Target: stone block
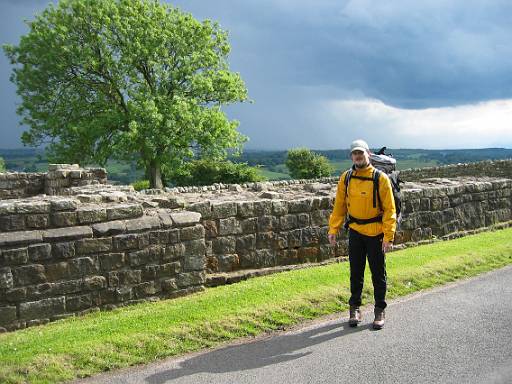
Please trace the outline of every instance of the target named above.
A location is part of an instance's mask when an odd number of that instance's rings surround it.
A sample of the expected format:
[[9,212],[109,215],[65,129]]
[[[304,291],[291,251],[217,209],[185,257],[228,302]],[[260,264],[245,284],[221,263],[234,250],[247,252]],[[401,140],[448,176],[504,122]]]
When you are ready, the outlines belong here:
[[100,270],[98,258],[91,257],[81,257],[68,261],[68,266],[71,277],[82,277],[99,274]]
[[45,269],[45,273],[48,281],[58,281],[70,279],[72,278],[68,267],[68,263],[63,261],[63,262],[54,263],[46,265]]
[[328,225],[329,220],[331,212],[332,211],[326,210],[316,210],[311,212],[311,225],[316,226],[324,226]]
[[156,230],[158,231],[153,231],[149,233],[149,238],[150,244],[160,244],[164,245],[168,243],[169,243],[169,231],[167,230]]
[[168,238],[169,236],[168,243],[170,244],[174,244],[179,242],[180,240],[179,236],[180,232],[179,229],[170,229],[172,230],[168,230]]
[[308,227],[302,229],[302,246],[306,246],[317,245],[320,243],[320,229],[317,227]]
[[239,268],[240,262],[239,256],[236,254],[232,254],[230,255],[219,255],[218,258],[218,269],[223,272],[228,272],[236,270]]
[[127,254],[127,259],[132,267],[141,265],[150,264],[159,264],[163,251],[162,247],[156,246],[152,246],[145,249],[139,251],[131,252]]
[[291,200],[288,203],[288,212],[291,213],[297,213],[310,212],[312,208],[312,199],[308,198],[303,199]]
[[47,280],[45,272],[45,266],[38,264],[32,264],[32,265],[17,267],[12,270],[14,278],[15,285],[19,286],[23,286],[42,283],[46,282]]
[[75,280],[70,280],[55,282],[53,284],[52,292],[51,290],[52,295],[64,295],[72,293],[77,293],[83,290],[83,279],[73,279]]
[[8,265],[17,265],[26,264],[28,261],[28,251],[26,247],[21,248],[11,249],[4,249],[0,257],[1,264]]
[[73,211],[69,211],[71,212],[53,212],[51,215],[51,224],[56,227],[69,227],[77,225],[78,221],[77,217],[77,213]]
[[22,201],[15,204],[17,214],[28,214],[49,213],[50,211],[50,203],[46,201]]
[[187,208],[190,211],[196,212],[201,214],[202,219],[211,219],[212,217],[211,205],[210,201],[206,200],[208,201],[194,203],[189,205]]
[[235,202],[212,202],[211,205],[212,218],[217,219],[232,217],[236,216],[237,212],[237,203]]
[[147,217],[143,217],[136,219],[126,220],[126,232],[138,232],[156,229],[159,229],[161,223],[159,217],[145,216]]
[[276,253],[269,249],[257,249],[254,253],[254,261],[255,265],[254,266],[258,268],[263,268],[272,267],[277,265],[276,260]]
[[164,292],[171,292],[175,291],[179,289],[177,285],[176,279],[172,278],[174,279],[167,279],[163,281],[161,285]]
[[158,216],[160,220],[162,228],[168,228],[172,227],[173,223],[170,215],[168,211],[164,209],[160,209],[159,211],[158,209]]
[[180,237],[181,241],[195,240],[200,239],[204,239],[205,235],[205,230],[203,226],[201,225],[196,225],[192,227],[187,227],[180,229]]
[[24,303],[20,303],[20,319],[26,320],[39,319],[49,318],[56,315],[63,314],[65,311],[65,297],[58,297],[56,298],[49,298],[37,301]]
[[256,216],[263,216],[270,215],[272,214],[272,210],[273,202],[269,200],[262,200],[258,201],[254,201],[254,212]]
[[241,228],[238,220],[234,217],[228,217],[230,218],[220,219],[218,221],[219,225],[218,226],[218,235],[222,236],[236,234],[241,233]]
[[141,282],[141,270],[127,270],[125,271],[115,271],[109,272],[108,277],[108,287],[114,287],[129,286],[137,284]]
[[86,309],[91,307],[92,305],[92,298],[91,294],[83,294],[79,295],[71,295],[66,297],[66,307],[67,311],[69,311],[73,312]]
[[91,227],[85,226],[76,226],[78,227],[73,227],[53,229],[49,229],[42,232],[42,237],[45,242],[57,242],[75,240],[85,238],[92,238],[93,234]]
[[72,211],[76,210],[80,202],[76,199],[68,198],[60,198],[62,199],[57,199],[53,200],[50,202],[51,206],[51,211]]
[[76,241],[75,246],[77,255],[81,255],[110,252],[112,249],[112,238],[100,238],[84,239]]
[[133,293],[135,298],[144,298],[146,297],[155,295],[160,290],[154,285],[156,284],[152,281],[148,281],[137,285],[133,287]]
[[[15,202],[11,202],[7,201],[3,202],[4,201],[0,201],[0,216],[3,216],[16,213],[16,209]],[[0,174],[1,176],[1,172]]]
[[275,231],[279,229],[279,219],[273,216],[262,216],[257,218],[257,228],[258,232],[266,232],[274,230]]
[[212,240],[212,244],[213,252],[217,254],[231,254],[235,253],[236,245],[236,238],[234,237],[228,236],[230,237],[220,237]]
[[241,220],[240,223],[241,228],[243,234],[249,234],[257,232],[257,218],[248,218],[250,219]]
[[143,280],[157,280],[174,276],[181,271],[181,264],[178,262],[170,262],[172,263],[167,263],[160,265],[148,265],[143,267],[142,272],[142,276]]
[[52,251],[52,256],[57,259],[66,259],[73,258],[76,254],[74,242],[63,242],[59,243],[55,243],[51,245],[52,248],[51,253]]
[[51,259],[52,255],[52,248],[50,244],[46,243],[42,244],[30,245],[28,248],[28,254],[29,258],[31,261],[35,261],[46,260]]
[[246,253],[252,250],[256,250],[256,237],[253,233],[249,235],[241,236],[236,238],[236,253]]
[[11,268],[7,267],[3,267],[5,268],[0,268],[0,290],[2,290],[9,289],[13,287],[13,276],[11,270]]
[[12,323],[17,320],[17,310],[16,306],[4,306],[0,307],[0,327],[3,327]]
[[27,291],[26,287],[21,287],[19,288],[15,288],[9,289],[5,291],[5,297],[7,302],[14,303],[18,303],[22,301],[26,301],[27,295]]
[[203,240],[194,240],[182,243],[185,247],[185,252],[183,260],[183,265],[184,271],[204,270],[206,261],[205,256],[206,252],[206,248],[205,244]]
[[310,217],[308,213],[301,213],[297,214],[297,223],[298,227],[303,228],[310,226],[311,222],[310,221]]
[[272,202],[272,214],[276,215],[277,216],[282,216],[287,214],[288,212],[288,205],[286,201],[284,200],[277,200]]
[[212,220],[203,220],[202,224],[203,224],[205,231],[205,237],[208,238],[213,238],[218,236],[218,230],[216,221]]
[[142,244],[141,244],[143,240],[141,234],[128,234],[124,235],[120,235],[113,237],[113,246],[115,251],[119,251],[137,249],[142,248]]
[[179,259],[183,257],[185,253],[185,246],[181,243],[177,243],[179,244],[169,245],[164,248],[162,259],[164,262]]
[[302,246],[302,230],[300,229],[296,229],[298,230],[293,230],[289,232],[288,233],[288,247],[290,248],[294,248]]
[[114,236],[122,233],[126,231],[126,226],[125,221],[118,220],[120,221],[111,221],[103,223],[98,223],[91,226],[95,236],[99,237],[110,236]]
[[178,274],[176,278],[176,285],[180,288],[184,288],[194,286],[203,285],[206,280],[206,276],[204,272],[200,272],[194,271],[195,272],[182,273]]
[[177,196],[170,196],[168,197],[156,197],[152,199],[152,201],[158,203],[159,206],[163,208],[172,209],[184,208],[185,204],[185,199],[181,197]]
[[256,236],[256,247],[257,249],[264,248],[273,248],[274,242],[274,233],[272,232],[261,232],[263,233],[258,233]]
[[107,213],[105,208],[101,208],[97,207],[93,208],[81,208],[76,211],[78,219],[79,224],[88,224],[101,222],[107,220]]
[[25,222],[26,228],[33,229],[41,229],[48,228],[50,225],[50,216],[47,214],[33,214],[25,217]]
[[297,228],[298,224],[298,222],[297,215],[287,214],[288,215],[281,216],[280,219],[280,226],[281,230],[288,230]]
[[99,255],[98,259],[100,263],[100,267],[102,271],[108,271],[120,269],[125,266],[125,253],[109,253],[107,254]]
[[135,218],[143,216],[143,210],[142,205],[138,204],[124,204],[116,206],[107,208],[107,218],[109,221],[113,220],[126,219]]
[[24,216],[22,215],[10,215],[8,216],[1,216],[0,219],[0,230],[5,231],[17,231],[24,230],[25,228],[25,223]]
[[237,215],[242,218],[254,217],[255,216],[254,209],[254,205],[252,201],[240,201],[242,202],[237,202]]
[[200,222],[201,216],[202,215],[196,212],[183,211],[181,212],[174,212],[170,214],[172,220],[175,226],[181,227],[194,225]]

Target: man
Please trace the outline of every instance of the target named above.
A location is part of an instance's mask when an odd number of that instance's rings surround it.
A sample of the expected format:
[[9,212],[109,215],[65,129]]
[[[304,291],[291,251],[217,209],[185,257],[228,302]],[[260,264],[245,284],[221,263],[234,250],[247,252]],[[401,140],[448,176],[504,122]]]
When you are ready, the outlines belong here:
[[[336,245],[336,237],[343,223],[349,228],[349,251],[351,296],[349,301],[350,309],[349,326],[356,326],[361,320],[361,314],[360,309],[366,261],[367,256],[372,276],[375,304],[373,329],[381,329],[384,325],[385,312],[386,278],[385,253],[391,249],[396,228],[396,212],[391,184],[387,175],[381,171],[378,180],[378,189],[374,191],[374,184],[373,177],[376,170],[370,163],[370,151],[367,143],[362,140],[355,140],[351,145],[351,157],[353,164],[351,170],[344,172],[340,178],[338,184],[334,207],[329,222],[329,241],[331,245]],[[347,186],[344,179],[350,175]]]

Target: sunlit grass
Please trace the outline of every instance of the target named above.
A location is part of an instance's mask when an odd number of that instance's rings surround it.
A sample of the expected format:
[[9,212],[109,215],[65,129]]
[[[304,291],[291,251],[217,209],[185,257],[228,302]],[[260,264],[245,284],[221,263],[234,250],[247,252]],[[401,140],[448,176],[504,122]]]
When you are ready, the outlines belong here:
[[[287,327],[305,320],[346,310],[349,293],[349,274],[347,262],[293,271],[248,280],[236,284],[209,289],[204,292],[177,299],[122,308],[109,312],[102,312],[0,335],[0,383],[46,383],[63,381],[121,367],[148,362],[218,345],[227,341]],[[387,259],[389,289],[388,298],[393,298],[504,266],[512,263],[512,228],[390,253]],[[372,295],[370,277],[367,272],[364,299],[369,302]]]

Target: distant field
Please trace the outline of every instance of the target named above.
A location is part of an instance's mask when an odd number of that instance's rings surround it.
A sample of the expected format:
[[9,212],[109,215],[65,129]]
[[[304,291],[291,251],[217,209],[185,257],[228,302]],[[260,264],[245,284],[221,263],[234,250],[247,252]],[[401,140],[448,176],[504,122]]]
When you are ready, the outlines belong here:
[[258,172],[264,177],[269,180],[281,180],[290,179],[290,177],[288,173],[276,172],[271,171],[263,167],[258,169]]

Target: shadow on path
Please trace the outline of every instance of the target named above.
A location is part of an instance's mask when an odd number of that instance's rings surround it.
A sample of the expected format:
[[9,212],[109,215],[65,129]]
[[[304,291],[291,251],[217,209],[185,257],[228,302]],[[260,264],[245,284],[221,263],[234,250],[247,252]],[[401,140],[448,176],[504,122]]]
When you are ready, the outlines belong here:
[[342,323],[337,322],[321,327],[312,329],[306,332],[294,333],[275,337],[242,345],[230,346],[196,356],[181,362],[179,367],[148,376],[145,381],[151,384],[162,384],[178,378],[199,373],[223,373],[254,369],[297,359],[312,353],[310,352],[293,353],[297,351],[336,338],[353,333],[371,329],[371,323],[353,328],[349,327],[347,322]]

